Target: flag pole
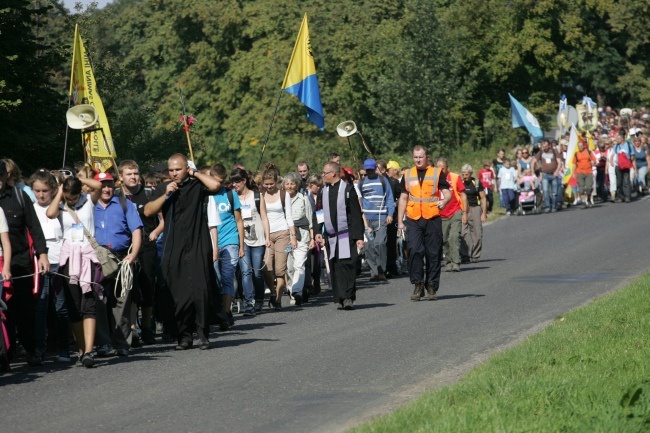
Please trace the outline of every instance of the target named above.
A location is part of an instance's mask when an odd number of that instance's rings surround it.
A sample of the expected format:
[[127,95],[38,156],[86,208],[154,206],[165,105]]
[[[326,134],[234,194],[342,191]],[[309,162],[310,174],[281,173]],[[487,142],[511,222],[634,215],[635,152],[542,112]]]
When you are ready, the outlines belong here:
[[258,164],[256,171],[259,171],[263,157],[263,156],[265,152],[266,146],[269,140],[270,134],[275,117],[279,106],[280,100],[284,92],[284,89],[280,89],[280,93],[278,97],[272,117],[269,126],[263,146],[261,154],[259,159]]
[[194,159],[193,150],[190,137],[189,126],[187,122],[187,116],[185,108],[184,98],[183,97],[182,88],[179,88],[180,94],[180,100],[182,107],[183,128],[185,129],[190,155],[190,159],[194,164]]
[[[68,97],[68,110],[70,109],[71,103],[73,86],[74,72],[74,63],[76,55],[76,41],[78,33],[78,25],[75,25],[75,32],[73,44],[73,52],[71,70],[70,79],[70,83]],[[67,148],[68,137],[69,133],[69,129],[66,120],[66,131],[64,143],[64,150],[62,167],[65,167]]]

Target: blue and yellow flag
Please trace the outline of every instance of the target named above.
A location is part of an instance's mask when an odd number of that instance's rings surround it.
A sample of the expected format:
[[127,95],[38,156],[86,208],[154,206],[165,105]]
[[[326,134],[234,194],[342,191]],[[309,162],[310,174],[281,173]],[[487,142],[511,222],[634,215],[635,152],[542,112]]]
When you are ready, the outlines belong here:
[[285,76],[282,86],[283,90],[298,97],[298,99],[307,107],[307,118],[322,130],[324,129],[324,115],[320,97],[319,85],[309,37],[307,14],[305,14],[299,32]]

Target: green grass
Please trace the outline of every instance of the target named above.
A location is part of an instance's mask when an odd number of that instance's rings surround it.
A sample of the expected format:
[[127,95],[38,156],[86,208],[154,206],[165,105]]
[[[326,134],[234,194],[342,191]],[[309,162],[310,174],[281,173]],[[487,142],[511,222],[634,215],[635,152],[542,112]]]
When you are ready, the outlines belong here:
[[520,344],[497,355],[471,372],[457,384],[429,393],[389,414],[352,430],[357,433],[368,432],[625,432],[650,432],[650,273],[627,287],[558,318],[544,330]]

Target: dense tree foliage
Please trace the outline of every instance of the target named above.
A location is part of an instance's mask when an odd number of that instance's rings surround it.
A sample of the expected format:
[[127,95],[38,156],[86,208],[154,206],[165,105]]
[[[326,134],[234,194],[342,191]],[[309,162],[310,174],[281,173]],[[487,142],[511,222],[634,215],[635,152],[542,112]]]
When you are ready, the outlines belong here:
[[[274,160],[284,171],[303,159],[313,164],[322,162],[330,151],[340,152],[346,160],[365,158],[358,137],[351,137],[352,150],[335,134],[336,125],[343,120],[354,119],[376,156],[401,160],[413,144],[426,144],[436,155],[516,144],[528,140],[524,131],[511,129],[507,92],[512,93],[547,126],[553,123],[560,94],[565,93],[572,104],[586,94],[604,104],[618,106],[650,103],[649,54],[650,37],[644,27],[650,14],[648,3],[631,0],[424,0],[305,1],[215,0],[192,2],[185,0],[117,0],[103,10],[79,10],[42,28],[48,39],[69,50],[75,22],[79,24],[92,57],[98,88],[104,100],[119,156],[149,163],[188,148],[178,119],[181,113],[179,90],[184,91],[188,113],[197,117],[191,135],[199,164],[241,162],[255,169],[263,145],[303,14],[307,13],[326,121],[325,131],[320,131],[306,119],[304,107],[292,96],[282,95],[264,161]],[[69,57],[60,64],[40,67],[41,87],[56,90],[68,67]],[[6,91],[18,85],[3,73],[0,94],[0,113],[15,109],[17,94]],[[43,43],[31,28],[11,48],[25,44],[30,54],[40,50],[30,44]],[[40,9],[24,7],[25,1],[9,1],[26,14],[23,19],[27,24]],[[13,61],[4,41],[3,27],[2,62]],[[60,2],[50,1],[54,6],[48,14],[61,15]],[[60,125],[48,132],[53,136],[61,133]],[[27,54],[24,61],[43,58]],[[29,66],[15,64],[16,71]],[[49,82],[49,70],[57,77]],[[36,77],[24,77],[37,84]]]
[[[62,47],[50,43],[44,35],[44,22],[48,14],[57,15],[50,6],[32,5],[27,0],[4,0],[0,6],[0,156],[13,158],[21,167],[30,170],[41,164],[51,163],[53,156],[58,160],[62,152],[52,152],[58,143],[62,143],[65,124],[65,99],[61,93],[57,92],[54,82],[54,69],[63,63],[65,58],[61,56]],[[63,151],[62,145],[57,149]]]

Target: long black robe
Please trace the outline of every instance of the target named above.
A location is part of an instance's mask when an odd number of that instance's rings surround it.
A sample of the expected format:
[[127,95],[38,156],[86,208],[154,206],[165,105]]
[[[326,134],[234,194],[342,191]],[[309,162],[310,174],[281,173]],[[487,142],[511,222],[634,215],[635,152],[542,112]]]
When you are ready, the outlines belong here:
[[[188,179],[179,185],[179,189],[168,198],[162,208],[165,226],[163,244],[162,273],[174,299],[176,320],[178,325],[179,340],[192,340],[192,332],[196,329],[200,334],[204,329],[206,337],[209,330],[209,316],[210,300],[217,293],[216,278],[212,258],[213,250],[210,237],[207,219],[203,204],[210,193],[197,179]],[[160,185],[156,188],[154,200],[165,193],[168,182]]]
[[[334,303],[341,303],[346,299],[356,300],[356,263],[358,256],[356,244],[356,240],[363,240],[364,226],[358,196],[352,184],[348,184],[346,188],[346,209],[337,209],[337,199],[340,181],[330,186],[328,198],[322,198],[324,188],[318,193],[316,209],[323,210],[322,201],[325,199],[329,200],[330,214],[335,231],[338,231],[337,216],[338,212],[345,211],[347,215],[350,247],[350,258],[340,259],[338,243],[335,252],[334,259],[329,259],[329,243],[327,243],[327,233],[324,234],[328,248],[328,256],[330,268]],[[323,224],[317,224],[314,215],[314,226],[319,228],[315,233],[323,233]]]

